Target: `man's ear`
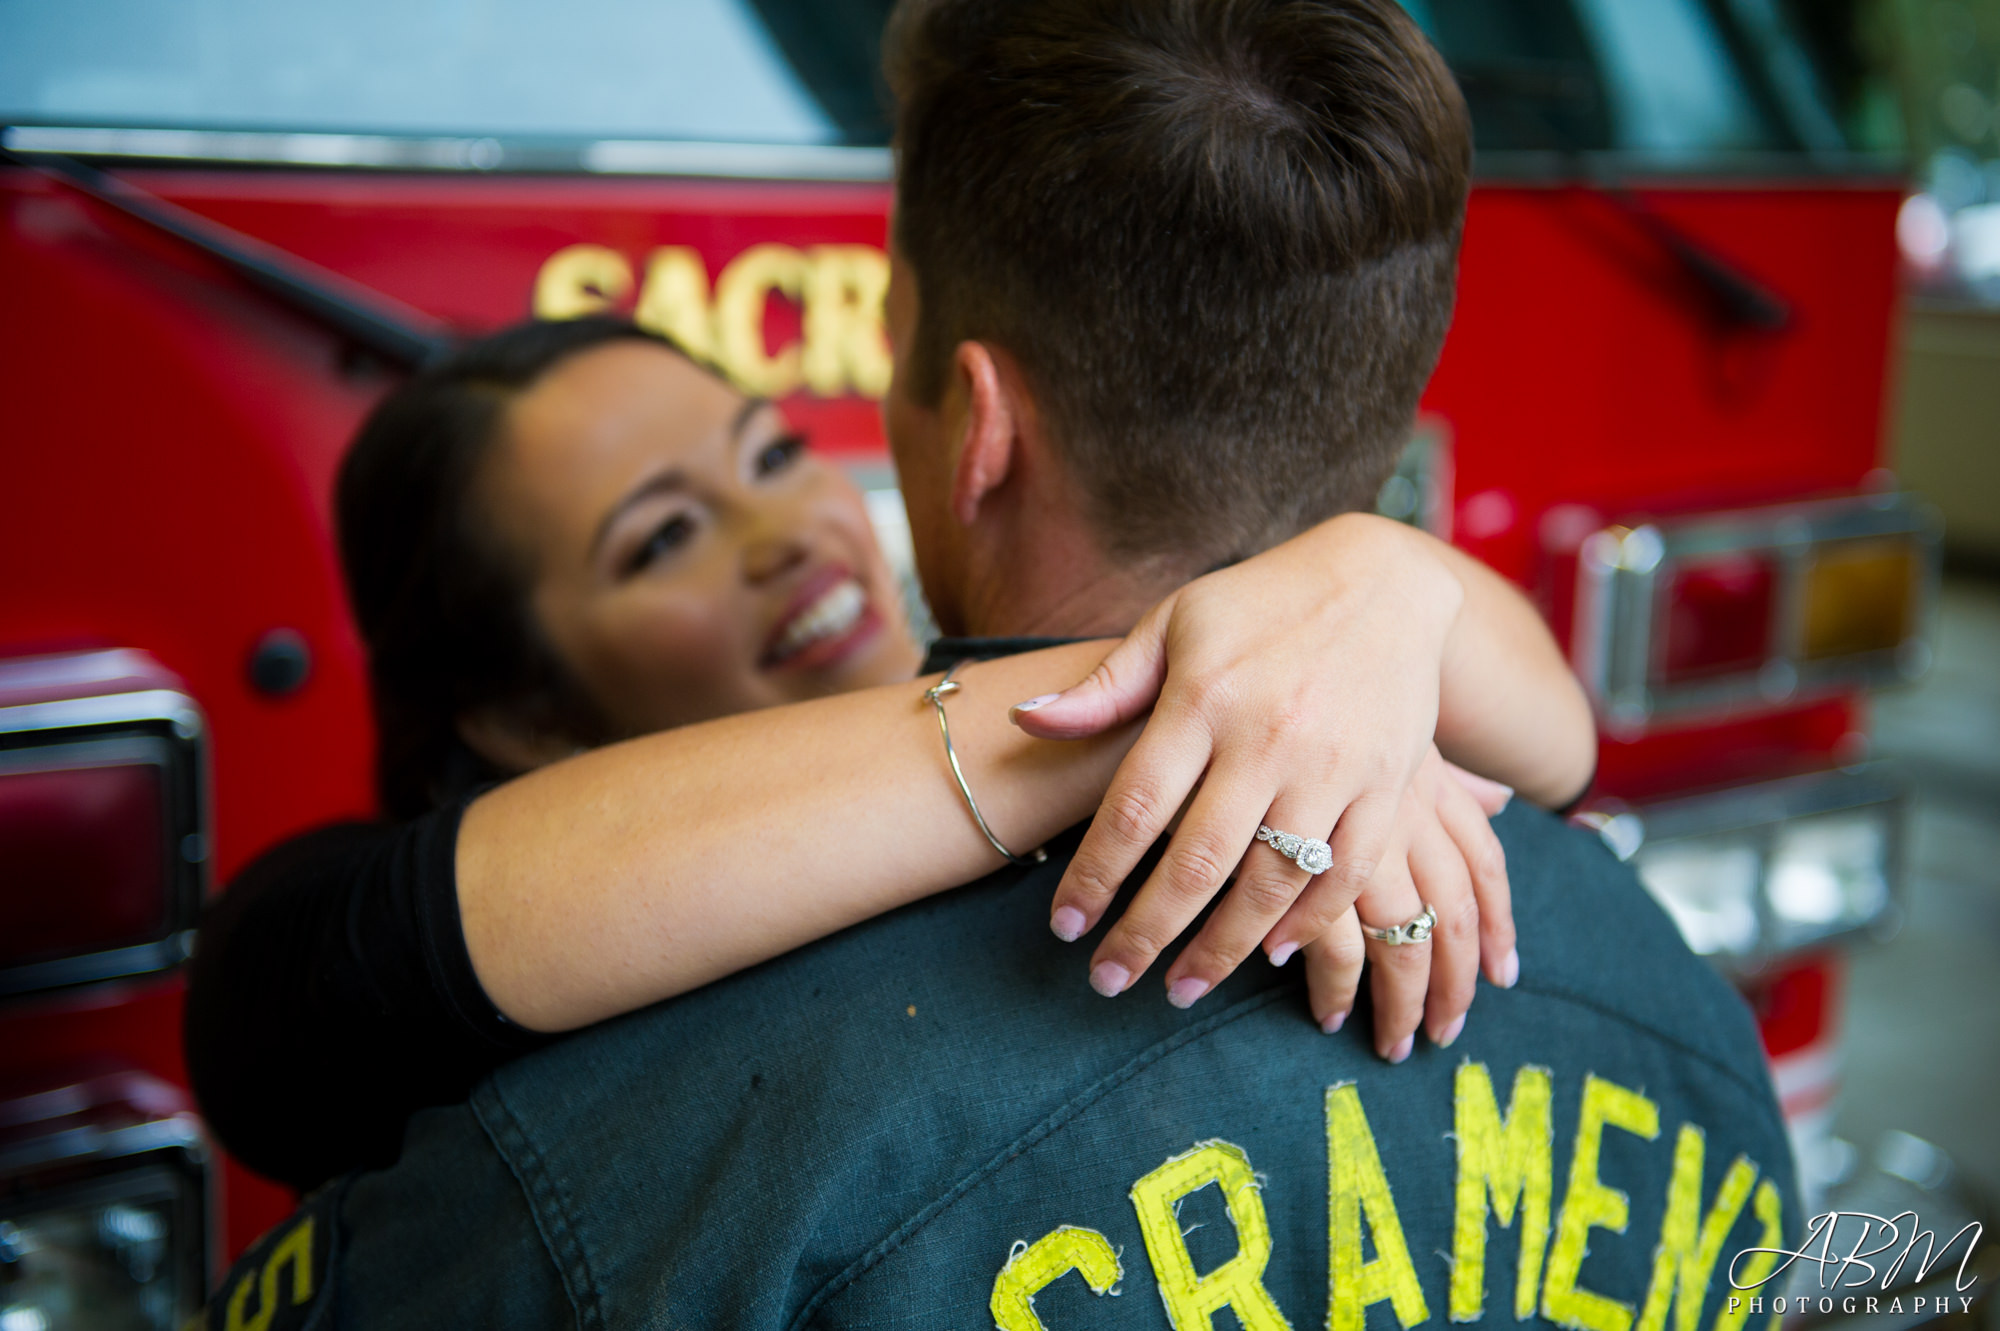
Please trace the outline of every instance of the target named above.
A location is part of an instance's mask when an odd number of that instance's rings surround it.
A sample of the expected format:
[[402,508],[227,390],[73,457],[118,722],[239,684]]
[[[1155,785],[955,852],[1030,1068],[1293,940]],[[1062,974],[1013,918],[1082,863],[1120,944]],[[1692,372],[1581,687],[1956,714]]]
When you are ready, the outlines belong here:
[[531,723],[516,713],[502,708],[488,706],[460,713],[454,721],[458,735],[469,748],[499,769],[510,774],[521,774],[574,755],[580,751],[574,741]]
[[954,353],[952,390],[964,402],[962,432],[950,488],[950,509],[961,525],[972,525],[985,498],[1004,482],[1016,463],[1023,404],[1017,401],[1018,376],[1004,374],[991,347],[976,341],[961,342]]

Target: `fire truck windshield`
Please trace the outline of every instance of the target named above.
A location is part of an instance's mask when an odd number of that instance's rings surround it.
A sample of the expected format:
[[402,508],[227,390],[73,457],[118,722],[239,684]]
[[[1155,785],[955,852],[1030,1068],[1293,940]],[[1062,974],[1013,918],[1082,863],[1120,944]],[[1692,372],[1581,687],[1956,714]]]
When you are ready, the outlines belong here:
[[[877,51],[890,0],[573,0],[558,7],[525,0],[354,0],[338,5],[272,7],[256,0],[93,0],[73,5],[12,6],[9,41],[0,47],[0,124],[191,131],[136,155],[204,157],[218,150],[224,132],[260,134],[272,155],[323,164],[622,169],[585,145],[606,140],[880,148],[889,136]],[[1451,61],[1468,94],[1482,155],[1612,153],[1638,166],[1712,165],[1729,158],[1841,154],[1849,145],[1810,46],[1794,29],[1794,0],[1403,0]],[[470,136],[458,158],[342,156],[336,136]],[[125,155],[109,140],[80,140],[46,150]],[[251,157],[241,138],[225,156]]]
[[343,0],[343,4],[272,6],[255,0],[89,0],[82,4],[10,6],[9,39],[0,45],[0,115],[10,123],[141,126],[295,132],[682,139],[797,144],[837,143],[845,130],[781,50],[770,26],[747,0],[579,0],[554,6],[529,0]]

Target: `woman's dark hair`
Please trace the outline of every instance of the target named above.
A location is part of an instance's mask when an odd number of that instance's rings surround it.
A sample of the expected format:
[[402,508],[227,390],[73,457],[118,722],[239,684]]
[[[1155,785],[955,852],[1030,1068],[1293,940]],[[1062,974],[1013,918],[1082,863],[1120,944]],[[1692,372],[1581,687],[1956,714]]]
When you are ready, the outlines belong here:
[[383,810],[396,819],[416,816],[503,774],[468,748],[458,734],[457,719],[470,710],[507,708],[529,725],[586,744],[608,739],[596,709],[547,642],[526,605],[527,568],[503,545],[473,499],[477,478],[503,427],[506,406],[558,363],[588,349],[628,338],[674,345],[624,320],[594,317],[568,321],[523,323],[466,344],[395,389],[367,418],[342,464],[335,497],[338,541],[351,604],[369,655],[370,684],[379,737],[376,778]]

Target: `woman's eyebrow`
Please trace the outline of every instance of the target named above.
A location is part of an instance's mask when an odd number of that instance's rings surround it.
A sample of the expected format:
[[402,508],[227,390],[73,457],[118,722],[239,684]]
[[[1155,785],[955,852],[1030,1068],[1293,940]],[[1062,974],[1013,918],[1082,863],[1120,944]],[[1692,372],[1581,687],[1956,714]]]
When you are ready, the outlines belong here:
[[[628,511],[640,503],[659,494],[675,492],[687,488],[686,473],[677,467],[652,476],[622,497],[602,519],[591,541],[590,554],[594,558],[618,520]],[[760,410],[771,405],[770,398],[750,397],[740,406],[729,421],[728,436],[732,446],[738,443],[751,421]]]
[[671,468],[649,478],[622,497],[603,517],[590,543],[590,556],[594,559],[615,525],[623,515],[641,503],[657,495],[684,490],[688,484],[686,474],[681,468]]
[[759,411],[772,405],[770,398],[753,396],[747,399],[737,411],[730,422],[729,437],[732,443],[739,442],[745,429]]

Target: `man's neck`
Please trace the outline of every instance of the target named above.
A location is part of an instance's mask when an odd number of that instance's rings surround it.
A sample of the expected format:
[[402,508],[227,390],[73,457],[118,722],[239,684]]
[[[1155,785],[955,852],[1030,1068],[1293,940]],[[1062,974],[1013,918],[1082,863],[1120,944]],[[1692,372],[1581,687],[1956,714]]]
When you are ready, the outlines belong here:
[[982,579],[962,606],[965,636],[1012,637],[1040,636],[1073,638],[1123,636],[1149,608],[1181,582],[1179,577],[1151,564],[1115,567],[1095,558],[1068,559],[1041,552],[1012,564],[1006,575]]

